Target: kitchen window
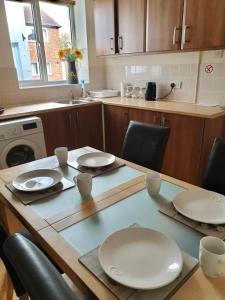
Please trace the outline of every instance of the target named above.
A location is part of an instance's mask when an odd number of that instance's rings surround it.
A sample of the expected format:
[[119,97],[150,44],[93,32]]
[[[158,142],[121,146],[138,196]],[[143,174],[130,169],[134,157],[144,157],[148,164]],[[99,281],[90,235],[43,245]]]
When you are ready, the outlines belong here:
[[65,62],[61,61],[58,56],[58,51],[61,47],[65,48],[74,44],[75,38],[74,14],[73,5],[69,4],[69,1],[59,1],[57,4],[44,1],[38,1],[34,0],[22,1],[5,0],[5,5],[14,63],[17,70],[17,74],[20,86],[24,87],[29,86],[38,86],[56,84],[66,84],[66,69]]

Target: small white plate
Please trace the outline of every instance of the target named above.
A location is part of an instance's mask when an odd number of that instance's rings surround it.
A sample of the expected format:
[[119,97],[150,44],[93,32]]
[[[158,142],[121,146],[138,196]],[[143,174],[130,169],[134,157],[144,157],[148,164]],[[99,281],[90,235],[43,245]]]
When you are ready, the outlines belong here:
[[77,163],[82,166],[90,168],[98,168],[107,166],[112,164],[115,160],[115,156],[111,154],[102,152],[92,152],[90,153],[84,154],[77,158]]
[[13,180],[12,184],[16,189],[21,191],[32,192],[44,190],[53,186],[60,182],[62,178],[62,176],[58,171],[50,169],[37,169],[39,170],[35,170],[21,174],[15,179]]
[[176,195],[172,202],[176,210],[183,215],[193,220],[204,223],[217,225],[225,223],[225,196],[211,191],[203,190],[185,191],[180,193]]
[[98,256],[101,265],[106,274],[114,280],[126,286],[137,289],[153,289],[162,287],[174,281],[181,272],[183,264],[183,259],[181,251],[175,242],[161,233],[157,231],[146,228],[133,227],[131,228],[123,229],[112,234],[103,242],[99,250]]

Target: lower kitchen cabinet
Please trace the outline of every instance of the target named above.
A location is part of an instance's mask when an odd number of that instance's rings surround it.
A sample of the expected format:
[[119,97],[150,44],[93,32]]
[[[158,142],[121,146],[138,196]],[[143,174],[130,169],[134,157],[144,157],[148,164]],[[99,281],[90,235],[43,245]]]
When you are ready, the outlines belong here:
[[108,105],[105,105],[105,109],[106,147],[107,152],[120,156],[124,137],[128,124],[130,120],[139,121],[147,123],[169,127],[170,129],[170,135],[167,144],[161,171],[162,173],[196,185],[201,185],[202,180],[205,169],[214,138],[217,137],[224,137],[224,117],[215,118],[210,120],[204,118],[171,113],[166,113],[147,110],[120,107]]
[[54,154],[54,149],[57,147],[64,146],[68,147],[68,140],[67,136],[68,132],[68,116],[66,112],[64,111],[52,111],[50,112],[42,113],[38,115],[41,118],[44,132],[45,140],[47,155],[50,156]]
[[44,131],[47,154],[49,156],[54,154],[54,150],[56,147],[65,146],[70,150],[86,146],[90,146],[99,150],[103,150],[103,142],[102,119],[102,105],[90,105],[92,106],[74,107],[70,109],[43,113],[39,115],[42,120]]
[[127,108],[108,105],[104,105],[104,112],[105,132],[105,136],[106,152],[108,152],[120,157],[121,155],[122,146],[125,135],[129,122],[129,109]]
[[172,114],[166,113],[162,113],[162,121],[161,125],[165,126],[170,128],[170,134],[167,145],[164,158],[162,167],[161,172],[167,175],[192,183],[197,184],[199,183],[200,162],[202,146],[202,142],[204,129],[204,118],[200,118],[182,115]]
[[77,118],[77,125],[76,129],[77,141],[77,148],[88,146],[101,150],[103,150],[103,140],[102,119],[102,107],[99,105],[97,106],[81,107],[76,110]]

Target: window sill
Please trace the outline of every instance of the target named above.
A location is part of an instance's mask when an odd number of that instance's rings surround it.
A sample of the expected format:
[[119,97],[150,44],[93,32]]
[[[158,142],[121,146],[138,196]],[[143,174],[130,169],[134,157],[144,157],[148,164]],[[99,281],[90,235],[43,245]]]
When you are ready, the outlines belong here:
[[77,83],[79,84],[71,84],[64,82],[62,83],[57,83],[47,84],[31,85],[21,85],[20,84],[19,89],[24,90],[29,89],[33,89],[46,88],[63,87],[70,86],[70,87],[74,86],[78,86],[81,84]]

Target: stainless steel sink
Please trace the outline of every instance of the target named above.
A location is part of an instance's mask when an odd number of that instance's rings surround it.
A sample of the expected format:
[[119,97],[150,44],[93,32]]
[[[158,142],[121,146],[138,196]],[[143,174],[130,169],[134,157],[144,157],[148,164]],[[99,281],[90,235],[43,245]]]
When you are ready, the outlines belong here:
[[95,100],[90,98],[82,98],[80,99],[70,99],[60,100],[56,102],[58,103],[72,105],[88,104],[89,103],[95,102]]

